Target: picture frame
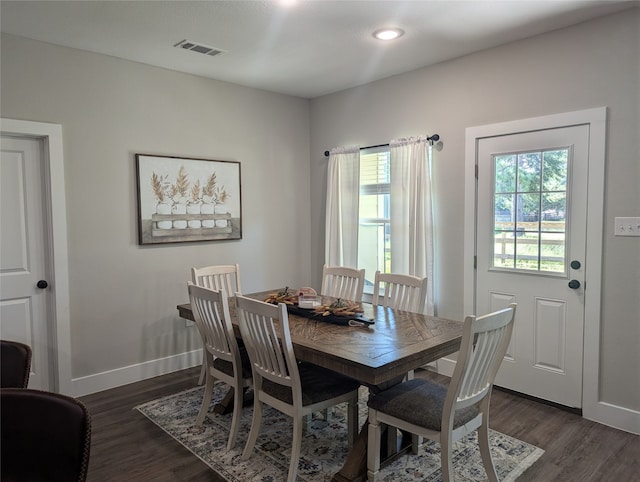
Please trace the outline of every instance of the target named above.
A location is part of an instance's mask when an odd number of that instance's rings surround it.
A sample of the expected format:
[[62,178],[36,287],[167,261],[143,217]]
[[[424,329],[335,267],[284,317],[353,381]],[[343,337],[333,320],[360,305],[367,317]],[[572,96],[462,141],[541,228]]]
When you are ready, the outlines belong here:
[[240,162],[209,159],[180,157],[135,153],[137,182],[139,241],[140,245],[207,241],[236,240],[242,238],[241,174]]

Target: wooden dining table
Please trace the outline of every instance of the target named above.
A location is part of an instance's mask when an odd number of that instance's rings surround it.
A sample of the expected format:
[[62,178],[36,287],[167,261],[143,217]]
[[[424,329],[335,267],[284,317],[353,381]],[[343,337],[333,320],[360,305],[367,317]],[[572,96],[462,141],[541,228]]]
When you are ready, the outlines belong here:
[[[355,379],[375,393],[400,382],[408,372],[459,350],[463,324],[457,321],[362,303],[362,317],[374,323],[353,326],[331,323],[318,319],[312,319],[289,312],[290,332],[296,358],[330,369]],[[368,424],[364,423],[342,469],[331,479],[336,482],[359,480],[366,475],[366,456]],[[188,303],[177,306],[179,316],[193,321],[192,308]],[[244,295],[251,298],[263,300],[278,289]],[[237,319],[234,299],[230,298],[229,309],[233,325],[237,328]],[[321,296],[323,305],[332,303],[335,299]]]

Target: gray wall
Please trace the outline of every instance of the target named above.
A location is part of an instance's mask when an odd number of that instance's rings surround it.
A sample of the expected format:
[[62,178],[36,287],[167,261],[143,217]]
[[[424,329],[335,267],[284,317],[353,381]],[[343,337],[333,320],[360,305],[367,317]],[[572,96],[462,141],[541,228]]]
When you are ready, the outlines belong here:
[[[312,217],[321,219],[324,215],[326,168],[325,150],[333,147],[353,145],[369,146],[387,142],[395,137],[439,133],[443,142],[443,150],[435,152],[433,165],[437,254],[436,265],[439,316],[457,319],[463,318],[463,244],[465,128],[474,126],[604,106],[608,107],[609,120],[606,175],[602,328],[601,392],[603,401],[636,410],[640,407],[640,239],[613,237],[613,217],[618,216],[640,216],[639,113],[640,109],[639,10],[635,9],[623,13],[485,51],[398,76],[312,100],[311,105],[311,176],[316,181],[311,184]],[[315,278],[319,277],[324,254],[323,225],[314,222],[311,227],[311,248]]]
[[[1,117],[62,124],[63,133],[68,216],[72,377],[76,379],[196,349],[200,346],[195,328],[188,328],[177,316],[176,305],[188,301],[186,285],[191,267],[240,262],[243,288],[247,292],[288,284],[296,286],[309,284],[309,129],[307,100],[250,89],[105,56],[2,35]],[[243,240],[140,247],[137,243],[137,212],[134,153],[142,153],[241,161]]]

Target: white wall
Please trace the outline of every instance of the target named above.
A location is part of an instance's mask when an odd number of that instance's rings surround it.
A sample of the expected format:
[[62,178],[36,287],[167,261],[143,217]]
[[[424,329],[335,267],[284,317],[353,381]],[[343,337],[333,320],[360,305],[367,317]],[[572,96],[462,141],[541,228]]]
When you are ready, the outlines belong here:
[[[247,292],[287,285],[310,285],[309,194],[309,133],[307,100],[236,86],[105,56],[3,35],[1,47],[1,117],[62,124],[67,194],[70,290],[71,368],[78,395],[173,369],[174,356],[200,348],[196,328],[188,328],[177,316],[176,304],[188,302],[186,286],[191,267],[240,262],[243,288]],[[135,153],[142,153],[241,161],[243,240],[233,241],[138,246]]]
[[[437,302],[440,316],[456,319],[463,317],[463,280],[464,150],[465,128],[475,126],[603,106],[607,106],[609,116],[606,179],[603,286],[600,389],[603,402],[637,411],[640,407],[640,239],[613,237],[613,217],[618,216],[640,216],[640,166],[639,151],[640,75],[639,52],[640,9],[636,9],[539,36],[312,100],[311,105],[311,206],[313,219],[324,217],[326,169],[327,161],[322,153],[329,148],[352,145],[378,145],[397,137],[439,133],[443,142],[443,149],[434,155],[435,216],[437,251]],[[323,225],[314,222],[311,227],[311,251],[315,278],[319,277],[324,256]]]

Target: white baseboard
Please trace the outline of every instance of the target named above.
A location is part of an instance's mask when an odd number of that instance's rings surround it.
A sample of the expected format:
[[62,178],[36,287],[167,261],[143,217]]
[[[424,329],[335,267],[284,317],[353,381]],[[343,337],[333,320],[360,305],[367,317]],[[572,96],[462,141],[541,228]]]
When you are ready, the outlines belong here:
[[[617,429],[636,434],[640,434],[640,412],[623,407],[600,401],[593,406],[588,406],[586,403],[583,409],[583,418],[612,427]],[[441,358],[435,362],[435,365],[437,373],[448,376],[452,376],[456,361],[445,358]]]
[[200,365],[202,361],[202,349],[192,351],[183,353],[134,365],[128,366],[83,377],[72,379],[73,396],[78,397],[117,387],[165,374]]
[[640,435],[640,411],[634,410],[600,401],[593,407],[584,407],[583,412],[583,417],[590,420],[621,430]]

